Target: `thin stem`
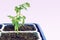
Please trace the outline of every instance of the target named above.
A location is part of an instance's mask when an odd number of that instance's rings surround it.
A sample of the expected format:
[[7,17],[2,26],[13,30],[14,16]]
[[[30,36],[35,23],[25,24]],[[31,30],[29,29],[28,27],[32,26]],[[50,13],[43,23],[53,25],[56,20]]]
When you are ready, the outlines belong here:
[[16,32],[16,25],[14,28]]
[[23,18],[22,24],[24,25],[25,20]]

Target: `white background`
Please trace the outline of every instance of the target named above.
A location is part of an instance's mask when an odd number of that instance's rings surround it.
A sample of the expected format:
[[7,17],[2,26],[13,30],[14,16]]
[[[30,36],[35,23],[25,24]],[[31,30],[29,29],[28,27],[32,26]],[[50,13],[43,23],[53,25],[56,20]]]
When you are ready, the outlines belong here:
[[45,35],[47,40],[60,40],[60,30],[59,32],[60,28],[60,0],[0,0],[0,23],[6,23],[7,21],[7,23],[11,22],[7,16],[10,15],[15,15],[14,7],[17,5],[21,4],[25,2],[29,2],[31,5],[30,9],[29,7],[28,10],[25,11],[24,9],[21,13],[26,16],[26,23],[38,23],[41,27]]

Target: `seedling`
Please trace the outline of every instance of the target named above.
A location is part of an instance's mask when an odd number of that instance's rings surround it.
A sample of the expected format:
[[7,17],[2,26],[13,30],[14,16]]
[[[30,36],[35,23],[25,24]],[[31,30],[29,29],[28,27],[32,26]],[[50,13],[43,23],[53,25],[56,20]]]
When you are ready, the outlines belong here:
[[[11,19],[12,23],[14,26],[15,31],[18,31],[18,28],[22,26],[21,25],[24,25],[26,17],[25,16],[21,14],[21,10],[24,9],[26,10],[28,6],[29,8],[30,6],[31,5],[27,2],[25,3],[15,7],[16,15],[17,16],[13,16],[9,15],[8,17]],[[21,21],[21,24],[20,23]]]

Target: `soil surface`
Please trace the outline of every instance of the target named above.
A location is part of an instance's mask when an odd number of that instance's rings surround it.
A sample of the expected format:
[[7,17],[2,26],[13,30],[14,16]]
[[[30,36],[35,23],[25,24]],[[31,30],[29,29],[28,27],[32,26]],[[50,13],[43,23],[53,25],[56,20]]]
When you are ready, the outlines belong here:
[[37,38],[38,34],[37,36],[36,33],[18,33],[20,34],[14,33],[2,33],[2,37],[1,35],[0,40],[38,40],[38,36]]
[[[19,31],[32,31],[36,30],[34,26],[32,25],[25,25],[20,27],[19,26]],[[2,30],[7,31],[14,31],[14,26],[12,25],[9,25],[5,26],[6,27]]]

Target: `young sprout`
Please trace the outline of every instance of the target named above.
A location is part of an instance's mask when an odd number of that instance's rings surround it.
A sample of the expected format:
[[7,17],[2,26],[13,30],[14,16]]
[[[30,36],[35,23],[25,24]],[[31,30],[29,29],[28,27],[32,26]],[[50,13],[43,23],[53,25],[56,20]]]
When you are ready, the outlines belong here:
[[[21,10],[24,9],[28,9],[26,8],[31,6],[30,5],[28,2],[25,3],[15,7],[16,15],[17,16],[10,16],[12,15],[7,16],[11,19],[12,23],[14,26],[15,31],[18,31],[18,28],[22,26],[20,25],[24,25],[26,17],[25,16],[21,14]],[[20,24],[18,23],[23,22]]]

